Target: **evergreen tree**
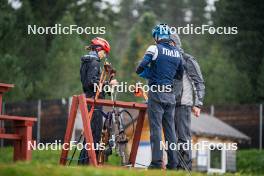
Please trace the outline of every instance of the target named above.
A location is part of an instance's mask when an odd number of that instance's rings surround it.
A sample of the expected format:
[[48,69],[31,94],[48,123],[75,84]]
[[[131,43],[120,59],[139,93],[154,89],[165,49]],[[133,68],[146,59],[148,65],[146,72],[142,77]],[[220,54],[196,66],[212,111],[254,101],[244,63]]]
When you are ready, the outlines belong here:
[[[58,1],[50,0],[26,0],[29,1],[29,5],[32,9],[32,13],[35,19],[34,24],[36,24],[40,26],[54,26],[57,21],[64,15],[65,11],[74,7],[75,0],[56,0]],[[52,41],[55,36],[50,34],[42,36],[45,38],[46,43],[45,49],[48,50]],[[22,3],[24,3],[24,0],[23,1]]]
[[[205,79],[206,89],[206,93],[205,100],[206,104],[215,104],[238,103],[244,103],[248,101],[248,99],[251,95],[251,86],[248,77],[244,74],[239,72],[235,65],[229,62],[224,56],[224,55],[217,44],[214,44],[209,55],[205,58],[200,61],[203,74]],[[243,81],[243,86],[240,85]]]
[[264,100],[264,57],[262,60],[262,65],[261,63],[260,70],[261,70],[259,74],[258,80],[257,84],[258,82],[258,86],[257,93],[259,97],[260,102],[262,103]]
[[[24,80],[24,84],[19,84],[15,87],[19,87],[22,91],[26,92],[26,96],[15,95],[16,100],[24,98],[30,99],[39,97],[38,90],[38,83],[42,78],[42,74],[45,69],[45,42],[43,37],[38,35],[34,36],[27,34],[27,25],[33,23],[34,23],[34,18],[32,13],[31,8],[27,0],[23,0],[21,8],[15,10],[11,6],[7,1],[1,1],[3,6],[1,6],[2,10],[0,12],[2,14],[3,20],[0,20],[0,23],[3,24],[3,28],[1,28],[1,45],[0,54],[2,54],[6,60],[2,60],[3,62],[8,63],[12,63],[14,64],[7,74],[14,75],[10,72],[12,72],[19,69],[19,75],[24,75],[23,79],[18,76],[7,80],[3,79],[3,82],[11,80],[13,81],[11,82],[16,84],[22,82],[18,79]],[[3,67],[7,67],[4,64]],[[11,61],[6,61],[9,59]],[[2,76],[6,78],[8,77]],[[7,65],[10,66],[10,64]],[[17,69],[14,68],[17,67]]]
[[[80,38],[77,34],[68,35],[57,35],[53,41],[52,40],[51,48],[48,55],[49,65],[49,69],[46,76],[44,82],[41,84],[47,89],[43,89],[44,93],[48,93],[48,98],[53,98],[58,97],[56,98],[72,96],[74,94],[81,93],[81,86],[79,74],[80,62],[80,58],[84,53],[84,45]],[[61,21],[59,21],[61,24],[66,26],[69,25],[74,24],[73,18],[70,13],[66,13],[63,17]]]
[[161,1],[157,0],[147,0],[145,1],[144,2],[144,11],[153,12],[157,16],[157,20],[158,20],[162,23],[166,23],[173,26],[182,26],[185,24],[186,24],[184,20],[185,15],[186,1],[184,0],[176,0],[178,1],[172,0],[165,0]]
[[8,2],[7,0],[2,0],[4,1],[0,1],[0,27],[1,25],[0,32],[0,53],[6,53],[11,52],[10,47],[14,49],[16,47],[13,47],[13,40],[11,40],[13,33],[16,31],[15,26],[16,20],[15,11]]
[[24,87],[20,87],[21,89],[26,90],[32,90],[27,93],[27,99],[36,99],[41,96],[40,91],[41,90],[40,83],[45,75],[47,66],[46,53],[45,46],[46,48],[45,38],[41,35],[27,35],[27,28],[29,24],[33,24],[36,20],[33,15],[31,7],[28,0],[24,0],[21,7],[16,12],[16,16],[17,20],[15,26],[16,31],[13,36],[15,40],[14,41],[13,46],[16,47],[15,54],[21,59],[18,63],[21,67],[22,71],[24,72],[26,84],[24,84]]
[[188,0],[187,5],[186,11],[187,10],[189,10],[191,14],[190,23],[196,25],[208,24],[207,23],[207,19],[205,17],[205,8],[207,5],[207,4],[206,0],[198,0],[194,1]]
[[[206,35],[202,35],[192,34],[194,35],[189,34],[191,35],[181,35],[181,37],[184,42],[184,47],[185,47],[189,48],[189,52],[193,55],[199,58],[204,58],[209,52],[209,47],[211,47],[207,44],[210,43],[210,36]],[[206,0],[197,0],[195,1],[189,0],[185,3],[187,3],[187,8],[185,9],[186,15],[188,15],[189,20],[188,22],[189,24],[193,24],[195,26],[200,26],[208,23],[208,19],[205,18],[205,8],[207,5]]]
[[[236,1],[222,0],[216,2],[216,11],[213,16],[213,20],[215,25],[222,26],[233,26],[238,27],[238,34],[234,35],[221,35],[221,41],[223,49],[229,54],[230,61],[235,63],[239,70],[249,76],[250,81],[253,87],[253,90],[257,90],[258,86],[257,82],[261,69],[260,67],[263,59],[264,53],[264,30],[263,32],[264,25],[263,21],[264,15],[264,5],[261,0],[245,1]],[[258,91],[253,91],[251,96],[247,102],[253,102],[257,101],[261,99],[257,92]]]
[[[137,74],[136,75],[135,70],[139,62],[143,57],[146,50],[149,45],[154,44],[154,40],[152,38],[151,33],[152,29],[155,25],[155,17],[156,16],[151,13],[146,12],[133,27],[131,31],[130,36],[129,47],[128,47],[124,58],[122,64],[122,80],[127,82],[131,84],[135,84],[138,80],[144,81],[143,80],[139,78]],[[123,97],[126,99],[133,99],[133,98],[132,94],[126,93],[127,97]]]
[[113,50],[112,50],[115,56],[113,57],[119,57],[116,62],[117,63],[117,67],[120,68],[122,67],[122,62],[120,62],[120,57],[123,58],[127,49],[129,44],[128,40],[131,29],[134,25],[138,19],[138,15],[137,17],[133,12],[137,12],[141,9],[138,9],[139,4],[137,4],[137,1],[133,0],[121,0],[119,7],[120,9],[118,13],[118,19],[116,20],[117,26],[116,24],[116,29],[112,31],[113,34],[112,41],[114,44]]
[[[12,91],[5,94],[7,100],[10,101],[16,101],[21,100],[27,97],[27,94],[31,92],[33,90],[29,87],[25,85],[27,85],[26,80],[26,78],[23,71],[19,65],[18,62],[19,62],[19,58],[15,57],[17,56],[6,54],[2,55],[0,55],[0,68],[1,72],[0,77],[0,82],[3,83],[10,83],[15,84],[15,86],[12,90]],[[24,87],[26,87],[26,89],[21,89]]]

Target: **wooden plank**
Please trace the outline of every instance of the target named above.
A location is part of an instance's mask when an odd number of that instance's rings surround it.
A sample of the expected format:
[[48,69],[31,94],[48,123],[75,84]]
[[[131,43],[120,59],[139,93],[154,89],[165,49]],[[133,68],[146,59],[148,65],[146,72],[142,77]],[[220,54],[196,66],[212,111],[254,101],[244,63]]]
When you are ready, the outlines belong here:
[[0,83],[0,93],[8,92],[10,89],[14,87],[14,84],[10,84]]
[[16,121],[30,121],[35,122],[38,120],[36,118],[32,117],[28,117],[14,116],[4,115],[0,115],[0,120]]
[[[78,96],[80,108],[83,124],[84,131],[84,135],[86,140],[86,143],[90,145],[90,146],[93,145],[93,139],[91,127],[91,121],[89,117],[88,116],[88,111],[86,101],[86,99],[84,95],[80,95]],[[89,150],[87,150],[89,158],[89,162],[94,166],[97,166],[97,162],[95,150],[92,148]]]
[[141,109],[145,110],[147,108],[147,104],[141,103],[132,102],[116,101],[109,100],[99,99],[95,101],[94,99],[90,98],[86,98],[86,102],[89,104],[94,104],[100,106],[113,106],[125,108],[134,109]]
[[1,127],[2,125],[0,120],[0,133],[5,133],[5,128]]
[[22,138],[22,136],[17,134],[8,134],[2,133],[1,135],[0,133],[0,138],[3,139],[8,139],[17,140],[21,140]]
[[[68,119],[65,135],[64,140],[64,144],[69,144],[71,139],[73,130],[76,117],[78,108],[78,98],[77,96],[73,96],[72,101],[71,107]],[[67,159],[69,150],[66,150],[62,149],[62,151],[60,159],[60,163],[61,165],[65,165],[67,163]]]
[[0,87],[4,87],[13,88],[14,86],[14,84],[12,84],[0,83]]
[[20,160],[24,161],[28,161],[32,159],[32,151],[33,150],[29,149],[29,142],[32,141],[32,128],[33,122],[29,122],[32,124],[25,123],[21,123],[21,121],[15,121],[14,126],[17,135],[18,134],[23,137],[22,138],[20,141],[15,140],[14,143],[14,155],[13,157],[14,161]]
[[3,94],[1,92],[0,94],[0,116],[2,113],[2,98]]
[[133,139],[133,141],[130,155],[129,159],[129,163],[134,167],[136,159],[137,152],[140,140],[143,127],[146,111],[147,110],[140,110],[137,120],[137,123],[135,133]]

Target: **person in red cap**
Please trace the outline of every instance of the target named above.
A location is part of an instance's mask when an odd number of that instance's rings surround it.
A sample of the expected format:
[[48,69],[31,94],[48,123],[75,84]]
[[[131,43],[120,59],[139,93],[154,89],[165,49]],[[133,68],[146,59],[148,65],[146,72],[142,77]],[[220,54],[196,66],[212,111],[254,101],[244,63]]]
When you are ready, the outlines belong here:
[[[100,79],[101,72],[100,67],[100,63],[101,59],[106,58],[108,55],[111,49],[110,44],[104,39],[99,37],[95,37],[97,38],[92,39],[90,45],[85,48],[89,50],[88,54],[81,57],[81,61],[80,74],[83,91],[85,94],[87,98],[94,98],[96,94],[96,90],[94,85],[99,83]],[[100,142],[103,123],[103,117],[100,111],[94,111],[91,123],[92,134],[93,136],[95,147],[99,146]],[[83,148],[80,154],[78,164],[87,164],[89,163],[89,159],[87,153],[87,149]],[[105,98],[105,94],[106,93],[102,92],[99,95],[100,100]],[[114,78],[110,83],[105,83],[108,84],[113,85],[117,84],[117,82]],[[95,106],[95,109],[100,110],[102,110],[102,106]],[[96,150],[96,155],[98,155],[98,150]],[[84,139],[84,144],[85,146],[86,142]],[[87,109],[90,109],[89,105]]]

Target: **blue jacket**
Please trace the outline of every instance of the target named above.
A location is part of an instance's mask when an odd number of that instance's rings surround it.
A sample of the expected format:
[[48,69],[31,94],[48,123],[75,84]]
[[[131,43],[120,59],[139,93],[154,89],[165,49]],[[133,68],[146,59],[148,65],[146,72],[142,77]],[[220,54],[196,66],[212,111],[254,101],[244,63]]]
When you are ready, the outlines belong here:
[[167,43],[160,43],[155,45],[151,45],[147,50],[145,54],[143,59],[138,66],[136,72],[140,76],[149,80],[149,85],[173,85],[173,79],[177,79],[181,80],[183,75],[183,68],[181,56],[182,58],[182,56],[178,48],[170,45]]

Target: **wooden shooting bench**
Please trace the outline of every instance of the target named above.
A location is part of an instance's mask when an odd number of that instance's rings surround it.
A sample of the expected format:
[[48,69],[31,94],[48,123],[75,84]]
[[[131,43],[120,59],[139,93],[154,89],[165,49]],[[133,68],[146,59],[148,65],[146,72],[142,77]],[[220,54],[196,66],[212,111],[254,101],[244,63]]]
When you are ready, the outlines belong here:
[[[86,142],[92,144],[93,140],[91,128],[90,124],[91,120],[89,116],[87,105],[106,106],[111,106],[133,109],[138,109],[139,111],[137,122],[130,155],[129,160],[129,164],[130,164],[134,167],[136,159],[137,152],[140,140],[142,130],[145,116],[147,108],[147,105],[145,104],[133,102],[116,101],[100,99],[95,100],[90,98],[86,98],[85,95],[80,95],[76,96],[73,96],[71,107],[69,115],[68,120],[66,131],[64,139],[64,144],[69,144],[72,134],[78,108],[80,109],[83,123],[84,132],[84,136],[86,140]],[[89,158],[90,163],[94,166],[98,165],[95,152],[94,150],[87,150]],[[67,150],[63,149],[61,154],[60,163],[62,165],[66,165],[67,161],[67,158],[69,150]]]
[[0,121],[11,121],[13,124],[15,133],[13,134],[6,134],[4,128],[0,128],[0,138],[5,139],[9,139],[14,140],[14,150],[13,159],[14,161],[21,160],[31,160],[32,152],[30,148],[28,148],[28,142],[32,141],[32,128],[33,124],[37,121],[36,118],[28,117],[13,116],[5,115],[2,114],[2,99],[3,93],[7,92],[8,91],[15,86],[12,84],[6,84],[0,83]]

